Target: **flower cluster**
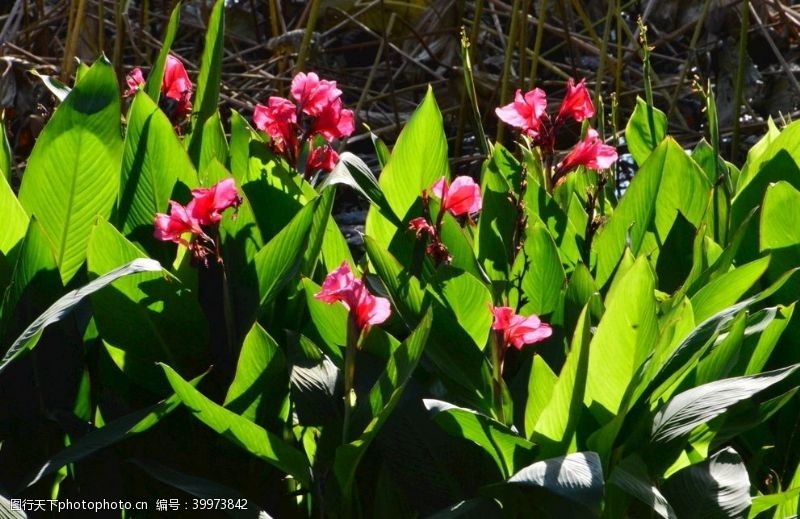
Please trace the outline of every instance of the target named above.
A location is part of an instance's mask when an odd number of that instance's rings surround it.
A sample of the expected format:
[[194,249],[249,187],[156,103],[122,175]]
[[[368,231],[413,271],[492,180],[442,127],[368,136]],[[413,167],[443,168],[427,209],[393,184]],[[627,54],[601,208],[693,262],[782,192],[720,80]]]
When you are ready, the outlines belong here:
[[454,217],[467,216],[479,212],[482,206],[480,187],[468,176],[458,176],[450,185],[443,176],[431,188],[432,193],[440,199],[440,210],[435,222],[431,223],[428,194],[427,190],[423,191],[422,196],[424,216],[412,219],[409,223],[409,228],[415,232],[418,239],[430,238],[430,242],[426,248],[426,253],[433,258],[436,263],[449,263],[453,259],[440,237],[442,221],[445,212],[450,212]]
[[[499,119],[513,127],[520,129],[522,133],[530,138],[533,144],[541,148],[546,158],[553,157],[558,131],[569,118],[581,122],[595,115],[595,110],[590,94],[583,79],[577,85],[570,77],[568,81],[566,94],[556,115],[552,118],[547,112],[547,100],[546,93],[538,88],[524,94],[518,89],[513,102],[494,111]],[[582,141],[557,165],[554,176],[555,181],[580,165],[590,169],[599,170],[611,167],[617,159],[617,153],[614,147],[603,143],[594,129],[589,128],[586,138]]]
[[506,347],[512,346],[517,349],[521,349],[524,345],[539,342],[551,336],[552,334],[552,329],[548,324],[544,323],[535,315],[525,317],[515,314],[512,308],[508,307],[490,307],[494,317],[492,329],[503,334],[503,342]]
[[[222,212],[231,207],[236,208],[243,202],[238,193],[234,180],[229,178],[221,181],[209,188],[200,188],[192,190],[192,200],[185,206],[175,201],[170,201],[170,214],[156,213],[154,224],[155,228],[154,235],[157,239],[164,241],[171,241],[185,246],[191,250],[196,260],[205,264],[207,256],[212,253],[217,254],[217,248],[214,240],[206,230],[218,224],[222,217]],[[190,242],[183,237],[186,233],[191,233]]]
[[[162,81],[161,90],[164,96],[162,100],[161,107],[174,123],[179,122],[189,114],[192,108],[191,99],[193,85],[183,64],[172,55],[168,54]],[[128,89],[125,93],[125,97],[134,95],[145,83],[145,78],[140,68],[135,68],[127,75],[126,80]]]
[[270,136],[273,151],[289,160],[294,166],[297,162],[307,143],[305,173],[316,170],[331,171],[338,160],[338,155],[331,145],[331,141],[349,136],[355,129],[353,111],[343,108],[341,97],[342,91],[338,89],[335,81],[320,79],[316,73],[299,73],[292,79],[291,94],[297,104],[285,98],[273,96],[269,98],[266,105],[257,105],[254,112],[253,121],[256,127]]
[[356,278],[345,260],[339,267],[328,275],[323,283],[321,291],[313,297],[330,305],[336,302],[342,302],[348,309],[352,318],[359,330],[363,330],[370,325],[383,323],[391,314],[389,299],[374,296],[370,293],[362,279]]

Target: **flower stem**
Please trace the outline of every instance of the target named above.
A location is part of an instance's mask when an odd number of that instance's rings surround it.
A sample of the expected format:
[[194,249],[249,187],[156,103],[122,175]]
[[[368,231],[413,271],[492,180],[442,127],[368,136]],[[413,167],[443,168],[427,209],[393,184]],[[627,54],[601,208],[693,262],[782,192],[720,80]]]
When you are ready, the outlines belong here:
[[499,332],[495,332],[491,334],[491,344],[493,379],[493,399],[495,407],[495,411],[498,419],[501,423],[505,423],[505,416],[503,402],[503,393],[502,389],[503,385],[502,374],[504,351],[505,346]]
[[350,423],[351,416],[354,400],[354,392],[355,360],[360,332],[355,320],[355,317],[351,314],[348,319],[348,325],[345,355],[344,359],[345,363],[344,374],[344,412],[342,436],[342,444],[348,443]]

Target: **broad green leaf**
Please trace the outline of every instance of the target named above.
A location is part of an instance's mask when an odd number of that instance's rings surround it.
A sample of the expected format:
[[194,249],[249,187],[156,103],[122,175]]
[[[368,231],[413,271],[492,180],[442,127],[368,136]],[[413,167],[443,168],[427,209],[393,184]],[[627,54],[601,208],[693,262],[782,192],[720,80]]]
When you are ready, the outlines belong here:
[[787,182],[783,181],[768,186],[764,199],[761,214],[759,235],[761,251],[775,249],[800,246],[800,228],[796,224],[800,219],[800,192]]
[[[442,117],[430,86],[423,101],[411,117],[399,136],[388,163],[380,175],[379,185],[393,213],[406,223],[418,214],[407,214],[420,196],[423,190],[428,190],[441,177],[449,177],[449,166],[447,156],[447,141],[444,131]],[[368,214],[366,225],[366,234],[373,237],[385,249],[389,250],[398,228],[383,216],[378,209],[371,209]],[[396,247],[392,249],[393,254],[404,261],[409,254],[401,253]],[[405,225],[398,230],[406,232]]]
[[775,319],[771,321],[759,336],[757,341],[749,358],[744,373],[746,375],[753,375],[761,372],[766,365],[774,349],[783,333],[787,328],[792,319],[795,303],[787,307],[778,307],[778,312]]
[[200,183],[205,186],[210,186],[218,182],[223,179],[215,175],[209,168],[212,162],[216,161],[223,166],[229,162],[229,149],[219,112],[215,111],[205,122],[203,126],[200,148],[200,156],[198,166],[198,170],[200,173]]
[[197,419],[222,436],[248,452],[287,473],[304,486],[309,487],[311,476],[308,461],[302,453],[279,437],[241,416],[213,402],[196,389],[171,368],[164,364],[160,364],[170,384],[178,397]]
[[[638,165],[642,166],[650,154],[666,136],[667,128],[667,117],[663,112],[654,107],[650,108],[644,100],[637,96],[636,103],[633,113],[628,121],[625,131],[625,138],[630,152]],[[652,128],[649,114],[652,109]]]
[[607,299],[605,311],[589,348],[589,365],[586,391],[584,402],[599,421],[604,422],[619,411],[623,396],[656,340],[658,331],[655,313],[654,284],[653,273],[646,259],[642,256],[621,279],[620,283]]
[[652,442],[664,443],[688,434],[697,426],[708,421],[725,412],[731,405],[746,399],[786,378],[800,366],[795,365],[756,375],[731,378],[716,381],[690,389],[673,397],[655,416],[651,431]]
[[441,268],[437,274],[436,281],[440,292],[447,306],[452,310],[461,326],[470,336],[478,347],[484,349],[492,322],[492,315],[489,308],[492,303],[491,294],[485,285],[478,280],[472,275],[454,268]]
[[443,401],[431,399],[423,399],[424,405],[431,415],[433,420],[451,436],[469,441],[477,445],[489,456],[493,459],[504,479],[516,473],[519,465],[524,464],[526,459],[532,458],[534,445],[505,426],[489,417],[468,409],[458,407]]
[[260,305],[264,305],[269,302],[297,271],[300,267],[306,247],[315,212],[319,204],[318,200],[307,204],[291,221],[285,228],[281,231],[255,255],[255,267],[258,279]]
[[750,484],[747,468],[738,453],[732,447],[727,447],[706,461],[685,468],[672,475],[663,486],[662,490],[678,517],[682,519],[721,519],[745,517],[751,505]]
[[313,276],[316,267],[320,259],[320,254],[329,226],[336,223],[331,216],[331,211],[334,203],[335,191],[332,189],[320,194],[318,205],[315,211],[312,224],[309,233],[308,243],[304,252],[301,268],[301,273],[307,276]]
[[211,12],[205,36],[205,43],[197,83],[197,90],[193,99],[192,132],[189,138],[189,154],[196,165],[200,164],[201,150],[205,123],[217,110],[221,81],[222,60],[224,48],[225,0],[217,0]]
[[562,291],[566,285],[566,275],[560,259],[558,249],[550,234],[543,224],[537,222],[528,228],[523,248],[521,252],[517,257],[516,263],[523,262],[525,266],[520,270],[515,263],[514,272],[524,273],[521,283],[527,301],[524,306],[525,312],[539,315],[552,313],[557,307],[560,301]]
[[506,178],[520,174],[521,168],[519,163],[508,150],[498,143],[494,148],[492,156],[485,164],[482,174],[481,188],[482,194],[482,206],[475,243],[477,258],[492,281],[507,281],[513,244],[511,241],[517,226],[517,210],[509,195],[512,189]]
[[243,504],[242,508],[235,506],[221,506],[220,510],[230,517],[238,519],[270,519],[269,515],[256,506],[242,494],[234,489],[216,482],[203,478],[187,474],[161,464],[155,461],[132,458],[132,463],[157,480],[181,490],[202,500],[211,499],[214,504],[221,500],[225,503]]
[[770,261],[770,257],[765,257],[741,266],[718,277],[703,287],[691,298],[692,306],[695,311],[695,322],[702,322],[713,315],[738,301],[761,277],[766,271]]
[[399,227],[402,225],[400,220],[389,205],[377,180],[363,160],[349,152],[344,152],[339,157],[339,161],[335,167],[327,176],[319,187],[320,192],[329,186],[341,184],[347,185],[357,191],[380,210],[382,215],[392,223]]
[[8,256],[15,247],[22,241],[26,234],[29,222],[28,216],[20,203],[14,193],[6,178],[0,174],[0,208],[0,216],[3,222],[3,230],[0,234],[0,250],[4,255]]
[[161,265],[156,261],[144,258],[139,258],[108,273],[75,290],[71,291],[60,298],[26,328],[8,350],[0,363],[0,373],[15,359],[23,353],[35,347],[45,327],[61,320],[67,315],[86,297],[94,293],[115,281],[123,277],[143,272],[157,272],[162,270]]
[[612,471],[608,482],[615,485],[647,506],[664,519],[677,519],[677,516],[671,506],[655,484],[651,482],[647,467],[640,457],[634,454],[616,465]]
[[745,337],[745,329],[747,325],[746,312],[742,312],[734,320],[727,334],[719,340],[712,351],[697,364],[692,387],[708,383],[728,377],[736,364],[742,348],[742,343]]
[[547,405],[539,417],[533,430],[533,441],[542,446],[542,451],[547,455],[570,450],[570,444],[577,428],[582,411],[589,361],[589,345],[591,338],[591,324],[587,305],[580,315],[571,343],[571,347]]
[[[786,491],[773,494],[758,495],[752,498],[752,503],[748,517],[748,519],[755,519],[759,514],[775,507],[779,507],[790,502],[800,494],[800,487],[795,487]],[[778,515],[781,513],[777,511],[775,517],[789,517],[784,515]]]
[[145,88],[147,94],[156,105],[159,101],[164,74],[168,55],[175,39],[180,19],[180,14],[183,4],[182,0],[175,4],[166,27],[161,46],[157,59],[150,72]]
[[[208,357],[209,331],[196,297],[173,277],[166,278],[162,272],[123,279],[92,295],[92,305],[99,334],[110,345],[125,352],[126,364],[119,367],[139,382],[152,387],[163,382],[154,365],[154,361],[167,361],[181,369],[202,369],[202,361]],[[136,246],[127,240],[108,222],[100,220],[94,229],[87,249],[88,269],[92,276],[102,275],[144,254]],[[136,375],[136,369],[147,374],[146,379]]]
[[263,423],[266,412],[273,411],[277,416],[277,410],[288,391],[288,380],[283,352],[274,340],[258,323],[254,323],[250,331],[245,337],[240,351],[234,378],[229,388],[223,406],[255,423]]
[[762,175],[765,167],[777,157],[782,155],[796,163],[800,163],[800,123],[796,121],[785,127],[782,131],[778,131],[773,124],[768,125],[768,131],[750,151],[746,162],[742,169],[736,189],[737,196],[758,176]]
[[87,242],[97,214],[109,218],[119,189],[119,177],[123,145],[120,133],[120,109],[119,92],[113,67],[102,58],[94,64],[91,69],[59,107],[37,140],[28,163],[20,192],[20,202],[29,214],[36,216],[51,244],[62,279],[65,283],[71,280],[85,260]]
[[525,410],[524,417],[525,431],[527,438],[532,440],[535,432],[535,427],[541,415],[549,405],[558,380],[557,376],[543,359],[540,355],[534,355],[531,361],[531,367],[527,379],[527,398],[525,402]]
[[172,124],[148,95],[140,91],[135,97],[129,113],[124,149],[119,200],[115,220],[123,233],[144,246],[153,245],[153,224],[156,213],[166,213],[175,182],[179,179],[190,187],[197,186],[197,177],[191,162],[172,128]]
[[591,516],[599,516],[603,493],[604,483],[603,470],[599,456],[593,452],[578,452],[563,456],[542,460],[525,467],[508,479],[508,483],[518,485],[540,487],[582,505]]
[[374,439],[399,402],[406,385],[412,376],[427,343],[432,323],[431,311],[428,311],[412,333],[392,354],[384,371],[370,390],[368,399],[364,405],[368,405],[370,420],[358,438],[337,448],[334,461],[333,471],[340,489],[348,503],[351,490],[359,463]]
[[302,281],[312,324],[327,348],[326,349],[333,358],[342,358],[341,350],[346,344],[348,311],[343,304],[328,304],[317,299],[313,296],[321,291],[321,287],[306,277]]

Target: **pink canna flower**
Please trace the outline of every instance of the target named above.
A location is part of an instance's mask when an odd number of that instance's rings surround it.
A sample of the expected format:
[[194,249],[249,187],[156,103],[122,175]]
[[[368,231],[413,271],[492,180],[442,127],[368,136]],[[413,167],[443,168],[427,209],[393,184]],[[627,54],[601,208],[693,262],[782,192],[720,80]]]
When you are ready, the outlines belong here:
[[307,74],[300,72],[293,78],[291,86],[291,93],[297,102],[301,110],[308,115],[315,117],[320,115],[324,109],[333,103],[341,96],[342,92],[337,86],[336,81],[321,80],[316,73],[312,72]]
[[332,171],[336,165],[339,159],[339,155],[331,146],[326,144],[315,148],[311,152],[307,160],[307,170],[322,170],[328,172]]
[[181,61],[171,55],[168,54],[161,88],[162,93],[168,98],[176,102],[176,116],[180,117],[189,113],[192,107],[191,100],[191,94],[193,85],[184,66]]
[[415,231],[417,238],[421,237],[425,234],[429,234],[431,236],[435,235],[435,230],[431,224],[423,217],[418,217],[413,219],[409,223],[409,229]]
[[576,85],[573,79],[569,78],[567,84],[567,90],[559,111],[557,118],[562,121],[569,117],[579,122],[591,117],[595,114],[595,110],[590,93],[585,85],[585,79],[583,79]]
[[210,225],[220,221],[222,212],[231,207],[237,207],[242,203],[242,199],[238,195],[235,183],[232,177],[221,181],[210,188],[201,188],[192,190],[193,200],[187,205],[187,209],[193,218],[202,225]]
[[594,170],[600,170],[609,168],[615,163],[618,157],[616,150],[613,146],[604,144],[600,139],[598,134],[594,129],[590,128],[585,139],[577,144],[558,166],[558,176],[561,176],[581,165]]
[[332,102],[326,105],[319,113],[313,124],[312,129],[312,134],[320,134],[325,140],[329,141],[350,136],[355,130],[353,111],[343,108],[342,100],[337,98]]
[[523,133],[533,137],[537,135],[541,130],[542,124],[542,120],[546,115],[547,102],[545,92],[538,88],[528,92],[523,95],[521,90],[517,89],[514,102],[502,107],[496,108],[495,112],[498,118],[504,122],[514,127],[521,129]]
[[362,280],[355,278],[347,262],[345,260],[339,267],[328,275],[323,283],[321,291],[313,296],[317,299],[330,304],[341,301],[349,310],[359,329],[364,329],[370,325],[383,323],[391,314],[390,304],[388,299],[372,295],[367,288]]
[[270,136],[279,151],[293,150],[297,142],[297,113],[296,106],[289,100],[274,96],[269,98],[267,106],[257,105],[254,112],[253,121],[256,127]]
[[542,323],[536,315],[525,317],[515,314],[512,308],[508,307],[492,307],[490,308],[494,316],[494,321],[492,325],[493,330],[503,332],[503,337],[506,347],[512,346],[520,350],[525,344],[531,344],[542,341],[552,335],[552,329],[547,323]]
[[170,211],[169,215],[161,213],[156,214],[154,224],[155,228],[154,233],[154,237],[163,241],[170,241],[184,245],[188,247],[189,243],[182,237],[185,233],[202,234],[199,221],[193,217],[188,209],[175,201],[170,201]]
[[450,186],[444,177],[440,178],[431,188],[433,192],[442,202],[442,209],[449,211],[455,216],[460,216],[475,213],[481,211],[482,203],[480,188],[470,176],[458,176]]
[[137,67],[132,70],[126,77],[126,83],[128,88],[124,94],[124,98],[125,97],[133,96],[145,83],[145,79],[141,69]]

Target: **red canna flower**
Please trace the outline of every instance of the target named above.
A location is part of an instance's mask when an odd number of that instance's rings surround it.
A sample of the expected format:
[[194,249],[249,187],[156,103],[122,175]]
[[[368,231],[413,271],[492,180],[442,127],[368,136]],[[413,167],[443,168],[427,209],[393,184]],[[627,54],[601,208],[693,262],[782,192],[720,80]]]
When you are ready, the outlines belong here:
[[352,134],[355,129],[353,111],[344,108],[341,99],[337,98],[323,107],[320,111],[312,126],[312,134],[321,134],[324,139],[329,141],[346,137]]
[[341,96],[342,92],[337,86],[336,81],[321,80],[316,73],[312,72],[307,74],[300,72],[293,79],[291,85],[291,94],[294,97],[303,113],[315,117],[320,115],[324,109],[333,103]]
[[133,96],[146,82],[141,69],[137,67],[132,70],[126,77],[126,83],[128,88],[124,94],[124,98],[125,97]]
[[559,111],[557,118],[562,121],[569,117],[579,122],[591,117],[595,114],[595,109],[589,92],[585,85],[585,79],[583,79],[576,85],[573,79],[569,78],[567,84],[567,90]]
[[598,134],[594,129],[590,128],[585,139],[577,144],[558,166],[558,176],[562,176],[573,169],[581,165],[594,170],[600,170],[609,168],[615,163],[618,157],[616,150],[613,146],[604,144],[600,139]]
[[475,213],[481,210],[482,202],[480,188],[470,176],[458,176],[450,186],[444,177],[440,178],[431,188],[432,192],[442,200],[442,209],[450,212],[455,216],[460,216]]
[[254,112],[253,121],[256,127],[269,135],[278,151],[283,152],[291,149],[293,153],[297,143],[297,110],[295,105],[287,99],[273,96],[269,98],[267,106],[257,105]]
[[493,330],[503,332],[503,337],[506,347],[512,346],[520,350],[525,344],[531,344],[542,341],[552,335],[552,328],[547,324],[541,322],[537,315],[533,315],[526,317],[515,314],[512,308],[508,307],[492,307],[490,308],[494,316],[494,321],[492,325]]
[[175,110],[177,118],[190,113],[192,107],[191,100],[191,93],[193,85],[184,66],[181,61],[172,55],[168,55],[161,87],[162,92],[167,98],[177,102]]
[[496,108],[495,112],[498,118],[504,122],[514,127],[521,129],[522,132],[532,137],[538,135],[542,128],[542,119],[547,117],[545,111],[547,107],[546,93],[537,87],[533,90],[528,92],[523,95],[521,90],[517,89],[514,102],[502,107]]
[[325,144],[317,147],[312,150],[307,160],[307,170],[322,170],[328,172],[332,171],[336,165],[339,159],[338,153],[329,145]]
[[242,199],[238,195],[235,183],[232,177],[221,181],[210,188],[201,188],[192,190],[193,200],[188,204],[186,208],[193,218],[202,225],[210,225],[220,221],[222,212],[231,207],[237,207],[242,203]]
[[193,217],[188,209],[175,201],[170,201],[170,211],[169,215],[161,213],[156,214],[154,224],[155,228],[154,233],[154,237],[163,241],[172,241],[176,243],[182,244],[188,247],[189,243],[182,237],[185,233],[202,234],[199,221]]
[[355,278],[347,262],[345,260],[339,267],[328,275],[323,283],[321,291],[313,296],[317,299],[330,304],[341,301],[349,310],[359,329],[364,329],[370,325],[383,323],[391,315],[391,307],[388,299],[372,295],[367,288],[362,280]]

